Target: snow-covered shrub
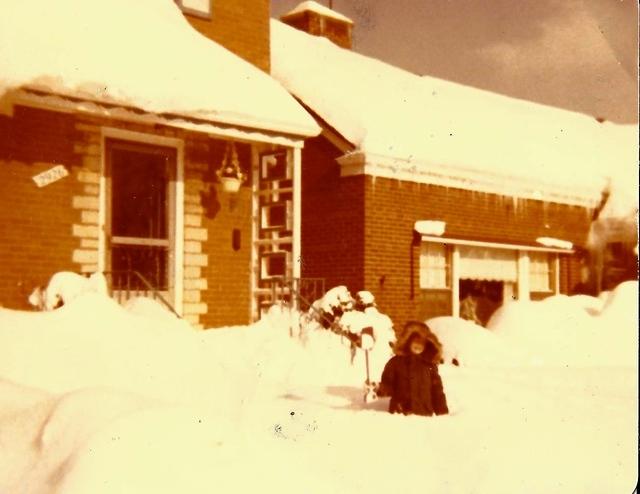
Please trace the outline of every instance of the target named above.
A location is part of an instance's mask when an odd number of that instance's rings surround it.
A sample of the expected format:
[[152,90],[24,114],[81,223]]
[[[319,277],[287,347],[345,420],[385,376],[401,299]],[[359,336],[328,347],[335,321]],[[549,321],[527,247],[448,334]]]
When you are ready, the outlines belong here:
[[28,300],[33,306],[41,310],[53,310],[65,304],[67,304],[82,294],[87,293],[96,293],[104,295],[108,295],[107,281],[103,274],[98,272],[91,274],[89,278],[73,272],[63,271],[54,274],[50,279],[46,288],[38,287],[31,293]]
[[306,318],[308,322],[317,321],[321,326],[328,328],[337,319],[341,317],[344,312],[353,309],[354,300],[346,286],[340,285],[330,289],[319,299],[313,302],[311,307],[308,312]]

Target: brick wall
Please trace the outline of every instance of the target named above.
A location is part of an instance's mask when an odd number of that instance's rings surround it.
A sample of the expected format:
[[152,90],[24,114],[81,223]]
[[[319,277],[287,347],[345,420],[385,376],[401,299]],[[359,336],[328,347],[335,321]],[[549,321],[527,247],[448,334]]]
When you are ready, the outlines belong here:
[[[76,270],[71,255],[78,242],[72,237],[72,225],[81,222],[80,212],[71,207],[71,197],[82,192],[82,185],[72,178],[82,164],[81,157],[75,153],[73,142],[77,137],[72,116],[49,113],[17,106],[14,118],[0,116],[0,306],[24,309],[28,308],[27,298],[34,287],[46,283],[53,272],[64,270]],[[64,164],[71,176],[41,188],[37,187],[31,177],[58,164]]]
[[[210,184],[216,181],[215,173],[224,157],[224,142],[207,139],[191,140],[186,149],[185,210],[185,229],[189,240],[185,239],[185,255],[193,258],[193,262],[185,262],[185,282],[191,291],[185,291],[185,303],[194,304],[192,309],[202,313],[198,321],[206,327],[247,324],[250,318],[251,205],[251,186],[247,182],[236,197],[231,197]],[[251,160],[249,145],[237,145],[238,158],[246,173]],[[232,244],[233,229],[240,229],[240,250],[234,251]]]
[[222,45],[242,58],[268,73],[270,69],[270,4],[269,0],[212,0],[212,19],[206,19],[187,14],[185,16],[193,27],[206,36]]
[[[370,290],[376,297],[380,309],[390,315],[398,328],[408,319],[423,319],[451,313],[450,291],[423,291],[419,289],[418,269],[419,263],[419,243],[413,232],[415,220],[441,220],[447,223],[446,236],[504,243],[529,244],[539,236],[549,236],[571,241],[582,246],[586,239],[590,217],[584,208],[553,204],[530,200],[514,200],[496,195],[367,176],[339,177],[339,168],[334,159],[342,154],[322,137],[307,140],[303,154],[303,210],[302,247],[304,263],[303,276],[326,277],[328,287],[345,283],[352,292],[362,289]],[[563,255],[561,279],[563,293],[576,275],[574,261]]]
[[[413,227],[416,220],[441,220],[447,223],[445,236],[497,242],[529,244],[538,237],[547,236],[571,241],[578,245],[584,245],[588,231],[590,216],[584,208],[555,204],[544,204],[540,201],[528,200],[515,200],[490,194],[424,184],[413,183],[384,178],[367,177],[365,187],[365,208],[366,212],[365,229],[365,285],[373,288],[381,310],[387,312],[397,324],[416,317],[422,319],[424,314],[433,312],[425,308],[424,294],[417,297],[415,286],[418,282],[418,268]],[[433,305],[444,307],[440,296],[434,296]],[[384,279],[384,285],[380,285],[380,279]]]
[[345,284],[353,292],[364,289],[364,253],[362,247],[364,240],[364,177],[339,178],[339,166],[334,160],[341,154],[322,137],[306,140],[302,153],[302,277],[326,277],[326,288]]
[[[0,306],[27,309],[27,296],[35,286],[46,284],[50,276],[57,271],[92,272],[97,270],[99,189],[102,160],[101,154],[102,126],[184,140],[185,190],[184,221],[184,313],[188,321],[205,327],[248,323],[250,314],[249,278],[250,262],[251,208],[250,185],[245,185],[237,198],[231,202],[227,196],[218,197],[216,186],[210,186],[216,169],[222,161],[223,144],[203,135],[159,126],[151,126],[120,122],[96,117],[70,115],[17,106],[13,117],[0,116]],[[41,189],[37,187],[30,177],[57,164],[64,164],[70,175]],[[240,228],[242,241],[239,251],[232,250],[231,237],[233,228]],[[239,157],[245,169],[250,162],[250,148],[239,145]]]
[[560,292],[566,294],[571,294],[573,289],[581,280],[581,273],[580,272],[583,265],[578,256],[572,256],[564,255],[560,257]]

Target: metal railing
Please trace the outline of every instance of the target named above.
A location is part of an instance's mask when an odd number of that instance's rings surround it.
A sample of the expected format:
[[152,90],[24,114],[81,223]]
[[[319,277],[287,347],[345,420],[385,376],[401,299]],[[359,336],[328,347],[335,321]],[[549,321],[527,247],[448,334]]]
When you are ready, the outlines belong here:
[[155,287],[139,272],[135,270],[123,270],[119,271],[108,271],[102,272],[107,279],[109,295],[121,304],[134,297],[146,297],[157,301],[179,318],[181,317],[170,302],[166,299],[161,290]]
[[271,279],[271,287],[270,304],[285,304],[302,311],[308,310],[311,306],[313,301],[317,300],[324,295],[325,287],[325,278],[299,278],[289,279],[280,277]]

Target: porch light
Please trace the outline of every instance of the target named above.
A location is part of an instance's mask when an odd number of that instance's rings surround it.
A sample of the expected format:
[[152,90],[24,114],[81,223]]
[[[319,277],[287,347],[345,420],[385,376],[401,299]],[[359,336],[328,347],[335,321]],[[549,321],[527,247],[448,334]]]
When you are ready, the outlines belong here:
[[226,145],[224,157],[220,167],[216,173],[217,176],[224,192],[232,193],[236,193],[239,191],[240,187],[246,180],[246,176],[241,170],[234,142],[229,140]]

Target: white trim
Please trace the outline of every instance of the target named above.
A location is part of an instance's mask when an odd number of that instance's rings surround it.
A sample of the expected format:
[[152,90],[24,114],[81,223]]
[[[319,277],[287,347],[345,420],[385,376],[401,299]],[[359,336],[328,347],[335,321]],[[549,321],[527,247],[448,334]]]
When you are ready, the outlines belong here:
[[524,250],[520,250],[518,253],[518,275],[517,294],[518,300],[530,300],[530,286],[529,282],[530,276],[530,266],[528,252]]
[[257,302],[259,262],[258,257],[258,245],[256,242],[259,236],[259,226],[258,222],[259,216],[259,190],[260,168],[260,150],[257,145],[251,145],[252,181],[251,219],[252,223],[251,229],[252,233],[251,238],[251,254],[250,285],[250,321],[256,321],[259,317],[259,307]]
[[176,151],[177,164],[175,190],[175,253],[175,283],[174,308],[179,315],[183,315],[184,283],[184,143],[181,139],[176,141]]
[[446,243],[444,244],[475,246],[490,248],[524,251],[550,252],[557,253],[573,253],[576,251],[562,249],[541,247],[526,245],[499,243],[478,241],[461,239],[454,239],[434,236],[422,235],[421,240],[427,242]]
[[127,237],[111,236],[112,243],[123,245],[136,245],[153,246],[166,247],[170,246],[170,239],[141,238],[131,237]]
[[100,143],[100,166],[99,189],[98,222],[98,271],[103,273],[106,269],[106,220],[107,198],[106,160],[106,150],[104,134],[101,134]]
[[554,260],[554,291],[555,295],[560,294],[560,258],[558,254],[556,253]]
[[154,134],[133,131],[112,127],[103,126],[101,129],[103,139],[108,138],[118,139],[130,141],[137,143],[156,145],[167,147],[173,147],[182,152],[183,140],[176,138],[161,136]]
[[[167,117],[152,113],[138,112],[133,109],[120,106],[110,106],[93,101],[73,101],[65,97],[52,94],[42,95],[23,90],[17,90],[12,95],[10,105],[19,105],[66,113],[74,113],[86,114],[129,122],[153,125],[161,125],[206,134],[214,138],[228,138],[240,141],[268,143],[290,147],[302,147],[304,138],[314,136],[320,132],[320,128],[314,133],[300,129],[290,129],[268,128],[263,129],[233,127],[234,123],[216,122],[212,121],[200,122],[191,121],[186,117]],[[270,135],[271,131],[276,134],[280,132],[286,135]],[[243,125],[235,123],[239,127]]]
[[173,301],[174,308],[178,314],[182,314],[183,308],[184,273],[184,143],[182,139],[173,138],[138,132],[109,127],[101,127],[101,157],[102,165],[100,181],[99,240],[99,252],[98,265],[100,270],[104,271],[106,263],[106,234],[105,230],[107,213],[106,208],[107,202],[106,191],[106,140],[110,138],[130,141],[136,143],[155,145],[174,148],[176,152],[176,171],[174,189],[175,199],[174,210],[173,265],[170,273],[173,277],[174,288]]
[[301,278],[301,266],[302,262],[301,255],[301,238],[302,214],[301,201],[302,197],[301,192],[301,148],[292,148],[293,170],[293,241],[292,247],[293,261],[293,279]]
[[459,317],[460,313],[460,290],[459,285],[460,277],[459,273],[460,255],[458,245],[454,244],[452,247],[451,258],[451,285],[452,307],[452,315],[455,317]]
[[553,202],[592,208],[596,207],[601,198],[601,188],[584,187],[577,192],[575,186],[571,187],[548,183],[543,183],[522,177],[511,177],[487,171],[409,160],[356,151],[338,158],[337,162],[341,165],[341,176],[366,175],[418,183],[430,184],[520,198]]
[[322,126],[322,130],[321,135],[323,136],[334,146],[342,153],[348,153],[353,151],[353,145],[347,140],[339,134],[334,130],[326,126]]

